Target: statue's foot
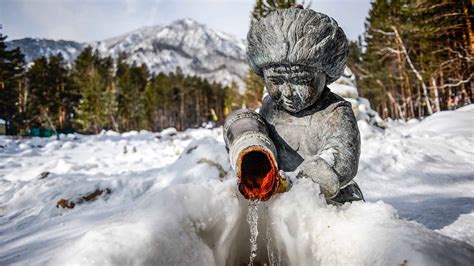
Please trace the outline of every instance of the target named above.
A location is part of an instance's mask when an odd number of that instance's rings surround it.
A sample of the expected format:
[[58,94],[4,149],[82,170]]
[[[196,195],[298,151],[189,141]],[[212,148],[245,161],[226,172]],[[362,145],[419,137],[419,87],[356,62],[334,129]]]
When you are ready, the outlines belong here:
[[352,181],[339,191],[339,192],[335,197],[331,199],[326,199],[329,204],[341,205],[347,202],[360,201],[365,201],[363,194],[360,188],[356,182]]

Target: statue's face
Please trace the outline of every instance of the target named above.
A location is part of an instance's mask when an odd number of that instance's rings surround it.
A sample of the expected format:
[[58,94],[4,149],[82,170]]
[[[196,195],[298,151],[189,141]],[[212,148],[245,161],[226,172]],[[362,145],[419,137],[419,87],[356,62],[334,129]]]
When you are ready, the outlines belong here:
[[267,67],[264,71],[265,84],[270,97],[272,98],[275,103],[282,107],[287,111],[291,113],[296,113],[305,109],[314,104],[318,99],[325,87],[326,83],[326,76],[324,73],[312,68],[292,65],[288,65],[284,66]]

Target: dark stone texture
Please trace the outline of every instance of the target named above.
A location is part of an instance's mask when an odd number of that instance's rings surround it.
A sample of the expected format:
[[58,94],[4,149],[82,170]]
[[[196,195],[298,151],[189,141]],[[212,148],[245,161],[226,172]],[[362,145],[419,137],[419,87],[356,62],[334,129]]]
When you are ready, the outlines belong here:
[[253,24],[247,36],[248,45],[247,52],[248,63],[255,73],[263,77],[263,72],[264,68],[276,64],[286,63],[295,65],[310,66],[318,69],[324,72],[328,77],[327,85],[338,79],[343,73],[347,61],[348,49],[348,43],[345,34],[334,19],[324,14],[308,9],[290,8],[288,9],[278,9],[259,21]]
[[[254,118],[259,121],[263,120],[268,129],[268,135],[275,146],[278,169],[298,178],[310,178],[320,185],[322,193],[329,199],[338,203],[363,199],[360,189],[352,180],[357,172],[360,153],[360,137],[356,119],[350,103],[330,91],[327,85],[342,75],[347,59],[347,41],[343,32],[332,18],[312,10],[291,8],[275,11],[253,24],[248,34],[248,60],[251,68],[264,79],[268,93],[263,102],[259,116]],[[244,125],[234,125],[234,129],[224,128],[226,142],[232,152],[233,131],[241,133],[247,127]],[[257,135],[249,131],[247,143],[258,142]],[[231,119],[243,114],[238,113],[230,115]],[[264,129],[258,134],[267,134]],[[236,156],[230,151],[231,158]]]
[[357,172],[360,150],[360,139],[358,127],[350,103],[331,92],[327,87],[316,103],[308,108],[297,113],[291,113],[275,103],[270,97],[266,97],[260,110],[260,114],[268,123],[271,138],[277,148],[277,161],[280,169],[286,172],[292,172],[299,177],[308,177],[320,185],[324,194],[328,197],[336,196],[340,188],[349,183],[355,176]]

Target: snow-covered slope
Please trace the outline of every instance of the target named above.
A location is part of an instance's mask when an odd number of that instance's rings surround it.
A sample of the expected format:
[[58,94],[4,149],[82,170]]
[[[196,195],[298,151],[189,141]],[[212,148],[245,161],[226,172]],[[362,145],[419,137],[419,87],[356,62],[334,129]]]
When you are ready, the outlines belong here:
[[120,54],[126,54],[128,63],[145,64],[154,73],[162,72],[166,73],[175,72],[178,67],[186,74],[199,76],[225,85],[230,85],[234,80],[240,87],[244,86],[242,81],[248,69],[246,62],[245,47],[244,41],[228,34],[214,30],[204,25],[190,19],[182,19],[165,26],[154,26],[146,27],[106,40],[90,43],[80,43],[69,41],[58,41],[28,38],[7,42],[9,49],[20,47],[26,56],[26,60],[30,62],[39,57],[61,52],[70,64],[83,49],[89,45],[98,49],[103,56],[111,56],[116,59]]
[[[119,134],[110,131],[96,136],[68,135],[60,139],[18,139],[0,138],[0,264],[18,263],[63,265],[68,264],[99,265],[135,264],[158,265],[201,265],[246,264],[250,257],[249,226],[246,221],[248,202],[241,197],[236,187],[236,179],[231,172],[221,135],[222,128],[190,130],[176,133],[171,129],[162,133],[134,132]],[[348,204],[340,207],[327,205],[319,196],[319,188],[309,180],[297,180],[289,192],[274,196],[269,202],[260,204],[258,211],[258,237],[257,262],[279,262],[283,265],[401,265],[470,265],[474,259],[474,171],[472,159],[474,155],[474,108],[469,106],[456,111],[441,112],[422,122],[389,123],[385,131],[369,126],[365,121],[359,121],[362,138],[362,151],[357,179],[368,202]],[[96,200],[76,205],[74,209],[56,208],[59,199],[78,199],[97,189],[111,189]],[[50,174],[40,178],[47,170]]]
[[47,57],[51,55],[55,55],[61,53],[66,61],[71,64],[83,49],[83,45],[77,42],[71,41],[57,40],[59,41],[45,39],[33,38],[25,38],[6,42],[7,49],[13,49],[19,47],[25,56],[26,62],[30,63],[36,59],[43,56]]

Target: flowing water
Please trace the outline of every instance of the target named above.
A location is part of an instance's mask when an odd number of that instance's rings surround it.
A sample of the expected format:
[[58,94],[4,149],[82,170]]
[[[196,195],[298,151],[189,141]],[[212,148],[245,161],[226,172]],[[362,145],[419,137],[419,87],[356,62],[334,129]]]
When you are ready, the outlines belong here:
[[253,266],[254,260],[257,255],[257,247],[258,225],[258,202],[251,201],[249,204],[249,208],[247,216],[247,222],[249,223],[250,229],[250,256],[248,265]]
[[[271,222],[268,211],[268,207],[264,204],[257,201],[251,201],[248,205],[247,221],[249,225],[250,231],[250,255],[248,265],[253,266],[254,264],[259,265],[280,265],[280,261],[281,259],[278,251],[275,255],[274,246],[271,227]],[[264,242],[260,241],[261,249],[259,253],[257,253],[258,249],[258,235],[259,209],[261,209],[261,215],[263,214],[262,220],[260,226],[262,231],[262,225],[264,228],[264,233],[263,238]],[[265,253],[266,254],[266,258],[263,257]]]

